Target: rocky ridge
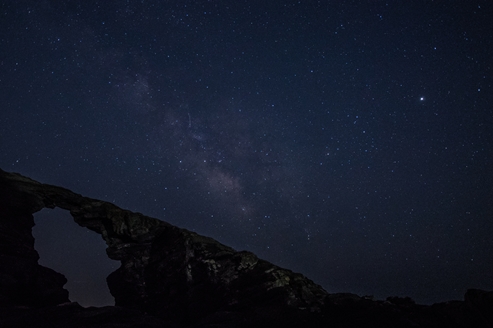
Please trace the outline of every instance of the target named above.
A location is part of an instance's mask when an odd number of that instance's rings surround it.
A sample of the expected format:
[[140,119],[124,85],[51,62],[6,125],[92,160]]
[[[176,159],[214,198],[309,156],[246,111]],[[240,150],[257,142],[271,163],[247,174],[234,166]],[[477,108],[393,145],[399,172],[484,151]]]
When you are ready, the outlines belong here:
[[[425,306],[415,304],[405,299],[391,298],[387,301],[375,301],[352,294],[329,294],[323,288],[304,276],[260,259],[251,252],[237,251],[212,239],[141,214],[122,209],[108,202],[85,197],[64,188],[40,183],[24,176],[0,170],[0,326],[27,324],[32,327],[65,327],[69,326],[92,327],[249,327],[253,326],[288,327],[471,327],[492,327],[493,293],[475,290],[468,291],[465,300]],[[121,262],[121,267],[107,277],[110,293],[115,297],[115,307],[93,308],[85,309],[69,301],[67,292],[62,286],[67,282],[63,275],[38,264],[39,255],[34,248],[32,229],[34,225],[33,213],[45,208],[57,207],[70,211],[76,224],[99,233],[108,245],[107,254],[110,258]]]

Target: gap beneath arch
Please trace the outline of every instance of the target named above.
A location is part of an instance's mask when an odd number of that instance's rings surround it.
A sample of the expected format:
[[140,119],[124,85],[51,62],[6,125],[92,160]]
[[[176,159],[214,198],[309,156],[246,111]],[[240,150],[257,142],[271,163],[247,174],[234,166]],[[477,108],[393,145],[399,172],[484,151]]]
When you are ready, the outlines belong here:
[[52,209],[46,208],[34,214],[35,225],[33,229],[33,235],[35,239],[35,248],[40,256],[39,264],[64,274],[68,281],[64,288],[69,291],[69,299],[73,302],[78,302],[82,307],[115,305],[114,297],[110,294],[106,281],[106,277],[120,266],[120,262],[109,259],[106,254],[106,244],[100,235],[75,223],[69,212],[58,208]]

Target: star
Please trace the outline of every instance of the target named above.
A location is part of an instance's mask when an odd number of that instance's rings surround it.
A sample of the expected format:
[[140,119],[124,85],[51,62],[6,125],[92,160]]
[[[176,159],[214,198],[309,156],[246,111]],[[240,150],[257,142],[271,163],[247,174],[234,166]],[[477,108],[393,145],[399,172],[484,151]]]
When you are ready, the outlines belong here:
[[[470,287],[491,289],[490,253],[476,250],[493,249],[491,207],[484,197],[491,194],[493,175],[488,159],[493,156],[493,131],[490,127],[493,94],[483,68],[488,67],[489,49],[493,36],[481,32],[490,26],[487,11],[474,10],[468,5],[426,4],[425,9],[450,17],[460,17],[467,26],[468,41],[452,25],[429,25],[429,32],[439,36],[430,47],[428,36],[420,31],[432,18],[421,14],[422,6],[402,7],[381,2],[347,8],[336,1],[329,5],[300,4],[277,11],[219,0],[217,7],[183,6],[179,9],[165,1],[149,1],[136,5],[101,0],[97,6],[88,0],[79,6],[32,6],[18,0],[1,7],[2,23],[13,28],[2,34],[2,51],[10,55],[0,62],[0,81],[9,88],[0,88],[0,123],[0,150],[0,168],[71,189],[88,197],[105,200],[213,238],[299,271],[331,291],[338,290],[385,298],[394,292],[428,303],[463,297],[462,291]],[[382,38],[377,13],[407,22],[406,30],[392,29]],[[362,284],[359,274],[346,275],[353,266],[372,269],[371,284]],[[445,273],[430,251],[430,245],[451,251],[440,255],[440,262],[454,256]],[[58,257],[65,248],[55,247],[56,260],[83,279],[87,278]],[[77,236],[68,240],[98,248],[94,241],[84,242]],[[34,245],[42,260],[48,245]],[[418,270],[409,282],[409,270],[425,266],[430,270]],[[402,208],[414,208],[413,214],[402,212]],[[348,20],[355,24],[341,26],[339,22]],[[101,295],[99,288],[87,295]],[[60,226],[45,231],[64,231]],[[70,300],[81,301],[73,292]]]

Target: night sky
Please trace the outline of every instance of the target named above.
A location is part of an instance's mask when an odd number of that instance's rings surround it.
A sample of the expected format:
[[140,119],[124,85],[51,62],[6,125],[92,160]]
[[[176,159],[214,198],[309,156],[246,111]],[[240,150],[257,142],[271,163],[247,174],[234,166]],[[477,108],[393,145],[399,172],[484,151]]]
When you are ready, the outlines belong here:
[[[105,200],[213,238],[238,250],[246,249],[271,262],[303,274],[323,286],[329,293],[348,292],[384,299],[388,296],[409,296],[421,304],[462,298],[467,288],[493,289],[493,3],[489,1],[205,1],[109,0],[94,1],[0,0],[0,167],[49,184],[59,185],[89,197]],[[90,292],[90,285],[105,284],[104,277],[119,266],[117,261],[102,261],[105,246],[101,237],[70,222],[70,214],[60,210],[44,210],[36,215],[35,237],[42,263],[66,274],[71,284],[80,284],[87,295],[78,300],[83,304],[97,304],[105,286]],[[86,248],[93,262],[78,261],[76,253]],[[103,271],[99,283],[92,275]]]

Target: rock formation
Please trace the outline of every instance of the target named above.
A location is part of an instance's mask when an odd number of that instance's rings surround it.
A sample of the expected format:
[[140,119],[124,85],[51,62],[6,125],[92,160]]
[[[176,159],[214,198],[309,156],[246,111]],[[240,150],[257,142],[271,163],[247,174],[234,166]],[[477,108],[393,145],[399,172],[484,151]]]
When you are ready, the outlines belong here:
[[[443,303],[429,307],[408,302],[374,301],[351,294],[329,294],[321,287],[302,275],[269,263],[246,251],[237,251],[214,240],[150,217],[122,209],[110,203],[85,197],[63,188],[40,183],[21,175],[0,170],[0,319],[0,324],[43,326],[43,322],[50,321],[49,327],[67,327],[67,322],[76,321],[83,327],[128,327],[135,325],[142,327],[250,327],[254,326],[287,327],[412,327],[467,327],[472,322],[478,327],[489,327],[492,323],[493,293],[472,290],[467,293],[465,302]],[[53,208],[58,207],[69,211],[77,224],[99,233],[108,245],[107,254],[110,258],[121,262],[121,267],[106,278],[111,293],[115,298],[116,307],[85,309],[69,301],[67,292],[62,286],[67,282],[64,276],[39,264],[31,229],[35,225],[32,214],[46,207]]]

